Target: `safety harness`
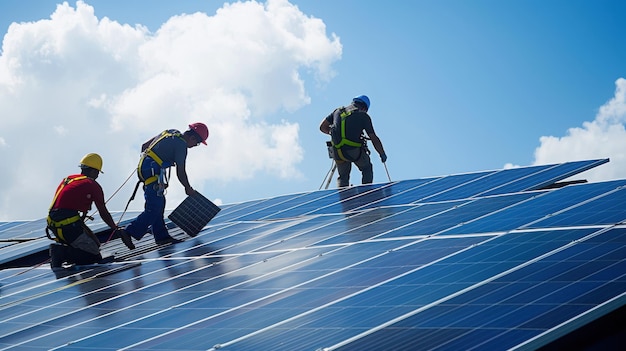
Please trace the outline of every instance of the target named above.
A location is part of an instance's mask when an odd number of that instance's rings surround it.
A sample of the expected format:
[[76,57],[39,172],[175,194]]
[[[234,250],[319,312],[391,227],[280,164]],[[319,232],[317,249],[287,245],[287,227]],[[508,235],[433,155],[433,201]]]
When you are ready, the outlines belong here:
[[[47,218],[47,222],[46,233],[49,239],[59,242],[67,242],[63,234],[62,228],[69,225],[81,220],[84,218],[79,215],[72,216],[62,220],[58,221],[53,220],[50,215],[50,212],[53,208],[59,195],[65,186],[75,181],[81,181],[89,177],[82,175],[75,178],[66,177],[57,191],[50,206],[49,210],[49,214]],[[54,239],[50,234],[51,229],[55,235]]]
[[[362,140],[357,142],[347,139],[346,134],[346,119],[357,109],[346,109],[345,107],[341,107],[338,119],[336,114],[333,123],[332,140],[336,153],[339,158],[344,161],[355,161],[345,157],[343,153],[341,148],[344,146],[349,146],[353,147],[362,148],[364,144]],[[337,128],[340,132],[340,135],[337,135]],[[337,142],[339,136],[342,138]]]
[[[163,160],[151,149],[159,142],[165,138],[170,137],[176,137],[180,138],[184,140],[180,131],[171,129],[173,130],[164,130],[146,149],[142,154],[138,166],[137,171],[140,181],[144,183],[144,185],[148,185],[158,180],[159,180],[159,175],[153,174],[150,177],[144,178],[141,172],[142,165],[146,157],[149,157],[157,163],[161,168],[165,168],[170,166],[163,167]],[[161,175],[165,172],[160,172]]]
[[[127,209],[131,201],[133,201],[135,197],[140,184],[144,182],[144,187],[157,181],[159,185],[158,195],[162,196],[165,188],[167,187],[168,179],[169,178],[166,174],[165,169],[172,165],[164,165],[163,160],[151,149],[162,140],[168,137],[177,137],[184,140],[181,132],[174,129],[164,131],[150,143],[148,147],[142,152],[137,169],[137,174],[139,179],[126,206]],[[147,157],[149,157],[157,163],[162,170],[157,174],[155,174],[153,169],[153,174],[145,179],[141,171],[143,163]]]

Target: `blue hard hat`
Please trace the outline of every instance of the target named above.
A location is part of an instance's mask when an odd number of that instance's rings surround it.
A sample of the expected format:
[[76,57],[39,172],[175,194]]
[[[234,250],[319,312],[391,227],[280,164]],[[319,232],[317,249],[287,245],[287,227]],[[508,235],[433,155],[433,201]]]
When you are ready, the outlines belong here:
[[368,97],[365,95],[361,95],[353,98],[353,102],[358,101],[364,103],[366,106],[368,110],[370,106],[370,101]]

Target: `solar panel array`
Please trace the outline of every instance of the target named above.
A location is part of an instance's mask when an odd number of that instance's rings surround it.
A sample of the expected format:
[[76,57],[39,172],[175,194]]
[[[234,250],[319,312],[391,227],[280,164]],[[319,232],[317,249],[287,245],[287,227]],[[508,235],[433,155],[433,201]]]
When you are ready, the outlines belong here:
[[465,350],[536,349],[626,304],[626,180],[568,185],[559,189],[544,187],[609,161],[604,159],[444,176],[288,195],[223,206],[221,212],[193,239],[175,227],[170,233],[187,241],[175,245],[156,247],[149,245],[151,238],[144,238],[133,252],[118,243],[110,245],[124,261],[110,265],[115,268],[132,263],[130,268],[106,275],[105,268],[56,274],[46,266],[0,270],[0,349],[127,350]]

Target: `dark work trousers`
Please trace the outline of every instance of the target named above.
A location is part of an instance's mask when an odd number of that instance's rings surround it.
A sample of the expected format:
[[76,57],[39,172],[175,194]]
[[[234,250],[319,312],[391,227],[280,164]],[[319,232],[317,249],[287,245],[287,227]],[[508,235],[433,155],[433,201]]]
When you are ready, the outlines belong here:
[[352,162],[353,163],[358,167],[362,174],[362,184],[369,184],[373,182],[373,166],[368,154],[364,148],[353,148],[343,147],[342,152],[347,159],[357,159],[353,162],[340,160],[336,160],[338,175],[337,183],[339,187],[345,187],[349,185],[349,182]]
[[[81,220],[71,224],[58,228],[49,228],[54,234],[63,248],[54,252],[60,257],[53,257],[59,264],[63,262],[83,265],[96,263],[103,259],[99,250],[99,244],[92,237],[84,231],[89,230]],[[54,216],[60,211],[52,210],[50,214],[55,221],[60,221],[66,218]]]

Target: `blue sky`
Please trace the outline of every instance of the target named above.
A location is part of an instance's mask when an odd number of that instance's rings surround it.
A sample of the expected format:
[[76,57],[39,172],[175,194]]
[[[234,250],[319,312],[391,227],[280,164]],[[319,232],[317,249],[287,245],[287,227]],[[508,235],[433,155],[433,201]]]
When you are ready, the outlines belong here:
[[[187,122],[204,121],[212,132],[207,147],[190,149],[189,172],[192,186],[217,202],[230,203],[319,189],[331,165],[324,146],[327,138],[317,130],[321,119],[334,108],[348,103],[354,95],[367,94],[372,102],[370,114],[389,157],[387,165],[392,181],[525,165],[610,157],[612,162],[586,174],[591,181],[626,177],[625,133],[626,47],[624,42],[626,5],[621,1],[415,1],[389,2],[286,0],[258,2],[111,0],[71,1],[59,10],[56,1],[0,1],[0,31],[4,36],[0,66],[0,157],[6,162],[0,177],[0,220],[44,218],[56,184],[66,175],[77,171],[76,163],[87,151],[103,154],[105,172],[99,179],[107,197],[120,187],[132,172],[141,143],[164,128],[185,128]],[[109,203],[110,210],[122,210],[133,189],[128,184]],[[177,180],[172,181],[167,207],[173,207],[184,197]],[[377,155],[373,155],[375,182],[387,182],[387,174]],[[358,184],[361,176],[354,169],[351,183]],[[131,210],[143,206],[140,198],[132,203]]]

